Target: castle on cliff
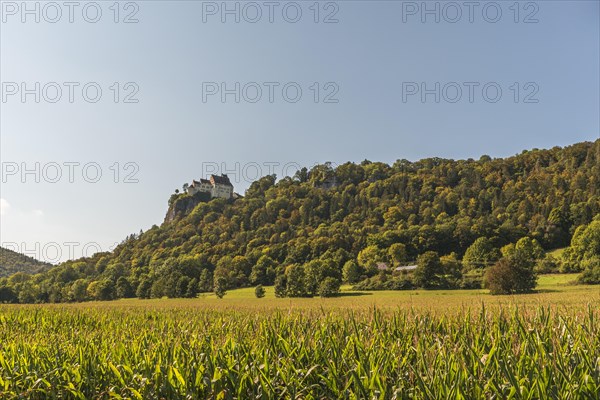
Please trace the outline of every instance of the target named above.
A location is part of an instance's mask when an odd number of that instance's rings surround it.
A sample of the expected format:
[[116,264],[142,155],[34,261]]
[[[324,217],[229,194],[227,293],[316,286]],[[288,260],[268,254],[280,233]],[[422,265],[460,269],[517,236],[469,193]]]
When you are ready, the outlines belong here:
[[220,198],[229,199],[233,197],[233,186],[226,174],[221,174],[220,176],[211,174],[209,179],[200,179],[199,181],[193,180],[191,184],[187,188],[187,192],[190,196],[200,192],[205,193],[210,193],[212,198]]

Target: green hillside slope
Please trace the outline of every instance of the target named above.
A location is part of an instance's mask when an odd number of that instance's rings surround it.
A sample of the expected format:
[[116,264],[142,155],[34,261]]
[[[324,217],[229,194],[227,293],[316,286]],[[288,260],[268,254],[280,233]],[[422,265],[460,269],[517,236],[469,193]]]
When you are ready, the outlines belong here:
[[[545,251],[568,246],[576,229],[591,222],[600,212],[600,144],[599,140],[560,148],[526,151],[512,157],[496,160],[484,155],[478,160],[452,160],[433,158],[412,162],[400,159],[392,165],[377,162],[347,163],[334,168],[327,164],[299,171],[295,177],[276,180],[274,176],[264,177],[252,184],[243,197],[235,200],[195,200],[186,194],[174,194],[169,201],[171,217],[164,223],[138,235],[130,235],[115,251],[64,263],[23,286],[22,301],[63,301],[125,297],[192,297],[199,291],[210,291],[217,280],[228,288],[262,284],[284,283],[290,273],[296,274],[293,279],[318,282],[327,277],[342,279],[342,270],[348,261],[357,262],[362,277],[377,274],[371,267],[378,261],[393,266],[414,262],[419,255],[432,251],[440,256],[451,255],[459,262],[467,249],[477,238],[485,238],[497,250],[526,236],[538,241]],[[18,293],[22,288],[12,287]]]

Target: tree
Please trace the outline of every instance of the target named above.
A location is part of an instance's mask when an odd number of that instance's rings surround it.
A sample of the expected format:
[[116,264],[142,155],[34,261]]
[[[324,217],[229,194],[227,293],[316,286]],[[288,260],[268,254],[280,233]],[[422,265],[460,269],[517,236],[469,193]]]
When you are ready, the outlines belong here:
[[466,272],[476,269],[484,269],[492,263],[498,260],[501,256],[500,251],[492,245],[491,241],[485,237],[480,237],[467,249],[463,258],[463,266]]
[[277,264],[272,258],[267,255],[262,255],[256,262],[252,269],[249,280],[253,284],[272,284],[277,266]]
[[557,272],[559,268],[559,263],[557,259],[553,256],[551,254],[547,254],[544,258],[538,261],[535,266],[535,270],[537,273],[546,274],[550,273]]
[[173,297],[188,297],[186,296],[191,280],[188,276],[182,275],[177,278],[175,288],[176,289]]
[[138,285],[138,286],[136,290],[136,296],[139,298],[145,299],[146,298],[150,298],[150,293],[152,286],[152,280],[148,277],[146,276],[142,278],[142,279]]
[[399,265],[407,260],[407,255],[406,246],[401,243],[393,243],[388,249],[388,255],[393,265],[395,266]]
[[588,225],[577,228],[575,232],[569,248],[567,248],[563,254],[563,258],[568,269],[574,271],[583,271],[579,278],[580,283],[592,284],[596,284],[600,283],[600,217],[595,217],[597,218]]
[[188,298],[193,298],[197,297],[198,291],[198,280],[194,277],[189,283],[187,288],[186,290],[185,297]]
[[164,296],[168,296],[167,291],[168,283],[166,277],[161,277],[153,281],[150,291],[150,297],[153,298],[161,298]]
[[263,286],[259,284],[255,289],[255,296],[258,298],[262,298],[265,296],[266,292]]
[[414,271],[413,278],[415,285],[425,288],[434,288],[440,285],[440,276],[443,272],[440,259],[437,253],[432,251],[429,251],[418,257],[416,270]]
[[593,258],[586,258],[582,263],[583,271],[578,279],[580,283],[585,284],[600,284],[600,257],[595,257]]
[[377,263],[385,261],[385,256],[383,251],[374,245],[371,245],[366,247],[358,253],[357,260],[360,266],[366,269],[371,275],[377,273]]
[[220,299],[224,297],[226,293],[226,289],[227,285],[226,279],[224,277],[220,277],[216,279],[214,288],[214,292],[216,296]]
[[503,258],[494,265],[486,270],[484,281],[484,287],[490,290],[490,293],[495,295],[500,294],[509,294],[514,293],[516,284],[515,279],[515,274],[513,270],[513,267],[510,263],[508,258]]
[[214,287],[213,282],[213,277],[209,270],[207,269],[203,269],[200,275],[200,277],[198,281],[198,292],[203,293],[211,292],[212,291]]
[[280,298],[286,297],[287,285],[287,279],[286,275],[282,274],[283,275],[278,275],[275,280],[274,289],[275,297]]
[[305,269],[303,265],[293,264],[286,269],[287,282],[286,291],[286,295],[290,297],[305,297],[308,295]]
[[544,258],[545,254],[543,249],[537,240],[527,237],[523,237],[516,242],[515,249],[515,256],[519,258],[524,261],[525,260],[529,261],[534,264],[538,260]]
[[104,301],[113,299],[115,295],[115,287],[112,281],[107,279],[99,281],[94,281],[89,284],[87,288],[87,294],[95,300],[99,300]]
[[116,297],[119,298],[127,298],[134,297],[135,294],[131,285],[129,281],[123,276],[122,276],[117,279],[116,286]]
[[345,263],[342,272],[343,280],[348,283],[352,284],[356,283],[360,280],[361,276],[361,269],[355,261],[351,260]]
[[452,254],[440,257],[441,267],[442,272],[443,270],[444,277],[448,284],[447,286],[455,288],[461,286],[461,280],[463,276],[461,270],[462,265],[461,264],[456,253],[450,253]]
[[338,294],[340,290],[340,281],[337,279],[331,277],[327,277],[320,283],[318,289],[318,293],[320,297],[332,297]]
[[7,286],[1,286],[0,289],[0,303],[14,303],[18,301],[18,298],[16,294],[12,288]]
[[85,301],[89,298],[87,292],[88,283],[85,279],[79,279],[72,283],[67,296],[68,301],[81,302]]
[[535,288],[537,281],[537,277],[534,271],[535,260],[531,259],[529,252],[521,252],[517,251],[508,257],[502,257],[494,266],[487,268],[484,278],[484,287],[488,288],[491,294],[504,294],[525,293],[530,292]]
[[[360,280],[369,279],[363,286],[383,289],[410,288],[414,272],[380,273],[376,264],[381,262],[396,265],[430,250],[442,255],[460,254],[473,269],[459,276],[455,260],[442,260],[442,272],[424,276],[422,267],[415,275],[420,284],[438,288],[451,286],[478,287],[484,272],[483,265],[493,264],[499,255],[489,258],[486,251],[476,253],[478,237],[496,247],[513,242],[505,249],[506,257],[521,253],[540,260],[542,250],[533,239],[539,240],[545,249],[571,242],[561,257],[560,270],[580,272],[585,282],[598,282],[598,231],[600,208],[600,139],[592,143],[580,143],[569,147],[527,152],[508,159],[454,160],[430,158],[414,162],[399,160],[391,166],[376,162],[350,163],[337,167],[326,165],[301,172],[296,179],[279,179],[272,175],[254,182],[245,196],[227,200],[181,193],[172,197],[165,223],[135,235],[130,235],[111,251],[53,266],[38,266],[24,271],[35,275],[15,274],[21,268],[6,259],[6,252],[0,252],[0,276],[11,276],[5,280],[0,277],[0,287],[7,287],[23,302],[57,302],[88,298],[87,287],[92,282],[112,281],[121,295],[128,290],[120,277],[125,277],[138,296],[193,296],[195,291],[213,292],[215,278],[222,276],[227,279],[227,289],[251,285],[271,285],[279,275],[285,275],[285,265],[298,264],[304,266],[304,293],[316,296],[320,284],[326,277],[353,280],[357,274],[343,273],[347,260],[355,260],[361,268]],[[85,292],[69,293],[79,278],[78,291],[85,284]],[[277,294],[284,295],[288,282],[281,278],[284,284]],[[544,261],[539,264],[544,269],[554,268]],[[96,294],[98,283],[91,286]]]

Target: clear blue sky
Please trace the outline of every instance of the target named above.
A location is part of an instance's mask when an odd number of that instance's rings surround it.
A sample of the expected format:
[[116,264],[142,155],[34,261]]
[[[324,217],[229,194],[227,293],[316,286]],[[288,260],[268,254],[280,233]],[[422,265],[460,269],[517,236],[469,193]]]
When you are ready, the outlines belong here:
[[[423,13],[422,2],[382,1],[320,2],[317,17],[313,1],[275,2],[271,21],[266,3],[228,2],[229,9],[240,8],[239,24],[231,13],[222,15],[222,2],[168,1],[144,1],[120,10],[116,24],[113,1],[99,3],[102,14],[98,23],[91,23],[97,10],[84,1],[73,11],[71,24],[67,6],[57,10],[39,2],[39,23],[21,9],[21,2],[3,2],[0,46],[2,91],[1,116],[1,157],[3,165],[1,243],[27,243],[22,249],[52,261],[52,247],[60,246],[63,260],[72,246],[74,256],[80,256],[84,243],[97,243],[105,250],[131,233],[162,223],[169,195],[186,181],[199,177],[216,163],[230,170],[237,191],[243,193],[249,184],[240,173],[253,177],[258,164],[265,175],[271,164],[280,177],[284,166],[309,165],[319,162],[416,160],[425,157],[468,158],[488,154],[494,157],[512,156],[524,149],[559,146],[599,138],[599,1],[555,1],[519,2],[518,13],[513,1],[481,2],[471,10],[462,2],[427,2],[428,9],[439,7],[439,24],[434,14]],[[96,104],[82,98],[82,85],[96,81],[103,94]],[[219,94],[209,94],[224,81],[230,90],[240,83],[240,103],[229,93],[223,103]],[[103,174],[96,184],[82,178],[82,165],[89,164],[86,178],[92,182],[96,165]],[[433,92],[421,98],[421,84],[434,91],[439,81],[439,104]],[[33,169],[40,162],[39,184],[35,172],[22,177],[22,167]],[[124,96],[137,88],[136,103],[123,103]],[[257,88],[248,82],[256,82],[262,89],[262,98],[253,104]],[[62,98],[53,104],[56,88],[51,81],[61,86]],[[73,104],[65,82],[75,82]],[[119,82],[119,103],[113,101],[114,83]],[[40,82],[40,103],[35,103],[35,82]],[[21,83],[34,92],[21,99]],[[302,97],[294,104],[295,87],[302,88]],[[73,182],[69,182],[67,162],[73,165]],[[335,91],[336,104],[322,101]],[[131,12],[138,23],[122,23]],[[137,183],[122,182],[130,171]],[[257,3],[263,16],[255,24],[249,21],[257,17]],[[58,164],[63,177],[53,184]],[[283,98],[282,87],[290,82],[287,99]],[[299,7],[302,13],[297,23],[291,23]],[[273,99],[265,82],[273,82]],[[503,95],[492,103],[499,86]],[[316,104],[314,81],[320,87]],[[115,184],[115,161],[120,173]],[[324,23],[324,19],[337,19],[337,23]],[[124,165],[132,161],[140,170]],[[472,103],[469,99],[469,86],[473,88]],[[95,96],[92,85],[87,98]],[[456,100],[459,86],[463,96]]]

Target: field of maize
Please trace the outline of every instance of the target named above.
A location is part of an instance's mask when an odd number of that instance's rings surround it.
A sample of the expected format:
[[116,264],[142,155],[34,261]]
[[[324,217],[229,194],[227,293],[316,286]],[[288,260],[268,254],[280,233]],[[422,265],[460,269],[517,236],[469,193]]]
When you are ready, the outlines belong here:
[[483,305],[446,312],[407,308],[388,309],[366,306],[361,309],[323,308],[244,309],[178,306],[150,307],[82,305],[76,306],[0,306],[0,399],[42,399],[51,398],[98,399],[102,398],[165,399],[506,399],[600,399],[600,311],[597,301],[576,307],[519,306],[515,304],[489,307]]

